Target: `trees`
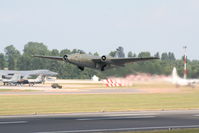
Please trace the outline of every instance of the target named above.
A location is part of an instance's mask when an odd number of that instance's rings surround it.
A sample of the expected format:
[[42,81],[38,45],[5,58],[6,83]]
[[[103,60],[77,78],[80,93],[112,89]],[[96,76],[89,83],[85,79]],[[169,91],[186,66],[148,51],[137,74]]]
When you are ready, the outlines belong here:
[[138,55],[139,58],[144,57],[142,58],[146,57],[150,57],[151,56],[150,52],[140,52]]
[[60,51],[60,56],[65,56],[63,55],[71,54],[71,51],[68,49],[64,49]]
[[114,57],[116,57],[117,53],[117,51],[111,51],[109,54],[109,56]]
[[121,47],[118,47],[115,51],[111,51],[109,54],[109,56],[113,57],[117,57],[121,58],[125,57],[124,48],[120,46]]
[[174,53],[170,52],[168,53],[164,52],[163,54],[162,52],[161,59],[162,60],[171,60],[175,61],[176,60],[175,57]]
[[46,68],[47,64],[48,64],[48,60],[45,60],[37,58],[34,58],[31,56],[36,55],[49,55],[50,52],[49,51],[47,47],[47,46],[42,43],[32,42],[28,42],[24,47],[24,52],[22,56],[24,57],[22,57],[23,59],[23,63],[22,67],[27,70],[39,69],[43,69]]
[[120,47],[117,48],[117,54],[119,58],[124,58],[125,57],[124,48],[120,46]]
[[74,54],[75,53],[85,54],[86,53],[82,50],[78,49],[74,49],[70,52]]
[[168,54],[168,59],[171,60],[176,60],[174,53],[170,52]]
[[160,58],[160,55],[158,51],[154,56]]
[[128,53],[128,57],[133,57],[133,54],[130,50]]
[[6,64],[5,59],[5,58],[3,53],[0,53],[0,68],[1,70],[5,68],[5,62]]
[[18,69],[17,66],[17,61],[20,57],[21,55],[19,51],[12,45],[7,46],[5,49],[4,49],[7,61],[8,61],[8,68],[9,70],[13,70]]
[[96,56],[99,56],[98,52],[96,52],[92,55]]

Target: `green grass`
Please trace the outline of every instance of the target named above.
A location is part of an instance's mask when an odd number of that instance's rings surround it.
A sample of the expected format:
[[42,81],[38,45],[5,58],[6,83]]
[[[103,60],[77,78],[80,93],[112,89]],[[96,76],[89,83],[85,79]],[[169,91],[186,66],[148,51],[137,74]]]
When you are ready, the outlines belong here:
[[155,131],[145,131],[131,132],[116,132],[119,133],[199,133],[199,129],[178,129],[176,130],[170,130],[172,131],[167,130]]
[[143,110],[160,110],[183,109],[199,109],[199,92],[194,92],[192,93],[168,94],[111,94],[99,95],[95,94],[75,95],[0,95],[0,115],[6,115],[27,114],[31,114],[60,113],[83,112],[88,112],[111,111],[120,111]]

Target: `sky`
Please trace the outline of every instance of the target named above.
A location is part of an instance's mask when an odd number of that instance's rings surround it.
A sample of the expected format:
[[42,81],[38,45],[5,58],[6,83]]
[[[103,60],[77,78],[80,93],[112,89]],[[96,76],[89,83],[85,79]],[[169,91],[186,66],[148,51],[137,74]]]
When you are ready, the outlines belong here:
[[80,49],[89,52],[97,52],[101,54],[107,54],[120,46],[124,47],[125,52],[131,51],[134,53],[138,53],[142,51],[148,51],[154,54],[157,52],[174,52],[177,58],[181,58],[183,51],[182,46],[187,45],[187,56],[191,59],[199,59],[199,7],[199,0],[0,0],[0,52],[3,52],[5,47],[9,45],[13,45],[22,52],[24,45],[31,41],[44,43],[50,49]]

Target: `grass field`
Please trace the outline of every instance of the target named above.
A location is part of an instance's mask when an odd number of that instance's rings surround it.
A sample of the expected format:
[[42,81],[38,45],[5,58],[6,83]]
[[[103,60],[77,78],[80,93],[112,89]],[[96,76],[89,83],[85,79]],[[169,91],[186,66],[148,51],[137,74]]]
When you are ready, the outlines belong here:
[[178,129],[176,130],[172,130],[168,131],[170,130],[155,131],[147,131],[133,132],[116,132],[119,133],[199,133],[199,129]]
[[35,114],[56,113],[60,113],[83,112],[90,112],[113,111],[120,111],[143,110],[160,110],[183,109],[199,109],[199,92],[192,92],[190,93],[155,94],[107,94],[99,95],[95,94],[69,95],[0,95],[0,115],[5,115],[28,114]]

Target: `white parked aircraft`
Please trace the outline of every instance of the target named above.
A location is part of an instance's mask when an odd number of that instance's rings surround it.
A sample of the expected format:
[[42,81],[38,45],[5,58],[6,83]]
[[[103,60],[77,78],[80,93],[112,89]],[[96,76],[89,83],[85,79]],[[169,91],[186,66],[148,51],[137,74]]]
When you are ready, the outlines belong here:
[[23,79],[21,75],[22,74],[14,74],[11,79],[2,79],[2,81],[4,85],[16,85],[14,86],[18,85],[22,85],[27,84],[30,86],[34,86],[32,85],[44,83],[44,80],[45,76],[44,75],[40,75],[35,79]]
[[17,85],[20,79],[21,79],[21,75],[17,73],[16,73],[9,79],[1,79],[1,81],[2,81],[4,85]]
[[187,79],[179,77],[177,71],[175,67],[174,66],[172,73],[172,80],[171,80],[173,84],[175,84],[177,86],[189,86],[194,87],[195,85],[199,83],[199,79]]
[[30,86],[32,86],[36,84],[40,84],[45,82],[44,81],[45,76],[41,75],[40,75],[35,79],[29,79],[27,80]]

